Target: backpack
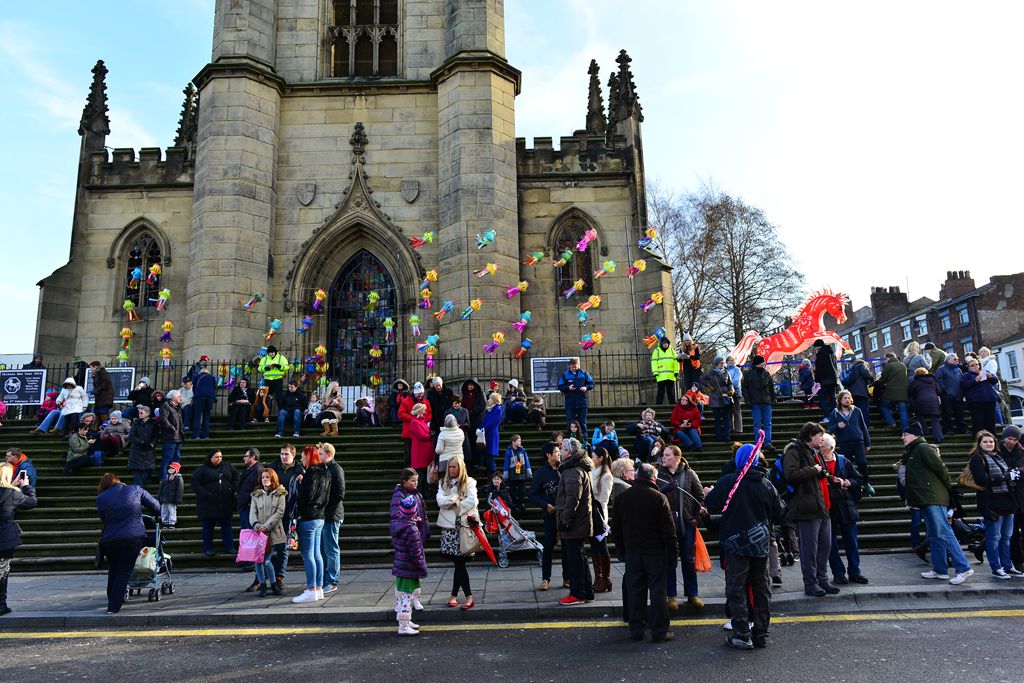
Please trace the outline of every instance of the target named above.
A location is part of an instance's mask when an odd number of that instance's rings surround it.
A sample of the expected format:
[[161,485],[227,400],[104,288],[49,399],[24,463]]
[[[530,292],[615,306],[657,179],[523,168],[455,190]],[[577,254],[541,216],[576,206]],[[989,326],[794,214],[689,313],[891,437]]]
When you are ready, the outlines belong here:
[[784,455],[779,455],[771,468],[769,475],[769,480],[779,494],[783,501],[787,503],[795,492],[793,487],[786,482],[783,467],[783,461]]

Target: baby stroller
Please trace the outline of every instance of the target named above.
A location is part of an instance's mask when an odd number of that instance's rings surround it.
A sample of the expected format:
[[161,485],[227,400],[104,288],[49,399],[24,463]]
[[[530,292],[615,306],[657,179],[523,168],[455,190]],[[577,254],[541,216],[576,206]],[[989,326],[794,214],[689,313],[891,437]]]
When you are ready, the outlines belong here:
[[500,497],[492,497],[490,501],[490,508],[484,515],[487,533],[497,533],[499,538],[498,555],[497,563],[500,568],[507,568],[510,564],[509,553],[517,551],[532,550],[537,552],[538,564],[542,561],[543,546],[537,541],[534,532],[524,530],[514,518],[505,502]]
[[175,593],[171,573],[173,563],[170,555],[166,553],[159,522],[156,518],[144,515],[143,520],[147,533],[147,545],[141,550],[137,559],[126,590],[126,599],[133,594],[141,595],[142,591],[148,588],[148,602],[160,601],[160,596]]

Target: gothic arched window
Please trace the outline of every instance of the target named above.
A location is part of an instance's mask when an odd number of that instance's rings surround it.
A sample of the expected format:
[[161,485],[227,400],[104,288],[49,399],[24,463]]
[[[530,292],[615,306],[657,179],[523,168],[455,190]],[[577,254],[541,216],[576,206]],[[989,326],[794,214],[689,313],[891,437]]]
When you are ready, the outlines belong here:
[[332,52],[332,76],[337,77],[356,77],[373,78],[398,75],[398,36],[399,10],[397,0],[333,0],[334,24],[331,28]]
[[557,260],[564,251],[571,250],[573,255],[568,264],[556,269],[557,290],[560,294],[569,288],[577,280],[582,279],[584,283],[584,289],[576,295],[579,300],[594,293],[593,263],[593,252],[597,247],[595,243],[591,242],[587,249],[582,253],[577,250],[577,244],[584,234],[590,228],[588,224],[576,218],[572,218],[564,223],[556,232],[553,244],[552,260]]
[[156,305],[157,293],[161,288],[162,274],[150,279],[149,269],[155,265],[162,265],[161,247],[151,232],[141,231],[129,242],[125,259],[124,299],[133,301],[138,309]]

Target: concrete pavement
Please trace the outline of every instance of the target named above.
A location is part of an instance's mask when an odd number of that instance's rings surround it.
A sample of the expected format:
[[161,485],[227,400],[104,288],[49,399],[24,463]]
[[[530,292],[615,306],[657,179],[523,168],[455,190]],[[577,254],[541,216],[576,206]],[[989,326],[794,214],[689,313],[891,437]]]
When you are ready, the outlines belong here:
[[[243,591],[253,575],[241,572],[184,572],[173,575],[175,594],[163,596],[159,602],[148,602],[145,595],[132,597],[119,615],[106,615],[105,572],[11,575],[9,603],[15,612],[0,619],[2,627],[37,628],[107,626],[190,626],[237,624],[393,623],[394,581],[388,568],[342,570],[340,590],[317,603],[294,605],[290,599],[302,591],[304,575],[300,567],[293,567],[288,574],[286,596],[259,598]],[[849,611],[931,609],[965,607],[1024,608],[1024,580],[999,581],[991,577],[987,565],[974,564],[976,575],[960,586],[920,578],[920,572],[930,568],[912,554],[864,555],[861,569],[871,584],[842,586],[840,595],[816,598],[804,596],[798,564],[783,569],[784,585],[774,587],[774,612],[778,614],[810,614]],[[431,564],[429,577],[423,581],[423,600],[429,615],[422,618],[433,623],[456,621],[506,621],[553,617],[578,619],[618,616],[621,608],[619,589],[622,565],[613,562],[614,590],[583,606],[567,608],[556,604],[567,592],[558,586],[559,566],[555,565],[555,584],[547,593],[535,590],[541,579],[538,565],[515,565],[503,570],[478,560],[468,565],[477,606],[469,612],[446,607],[452,578],[452,565]],[[706,604],[704,616],[724,615],[724,574],[716,564],[711,573],[699,575],[700,593]]]

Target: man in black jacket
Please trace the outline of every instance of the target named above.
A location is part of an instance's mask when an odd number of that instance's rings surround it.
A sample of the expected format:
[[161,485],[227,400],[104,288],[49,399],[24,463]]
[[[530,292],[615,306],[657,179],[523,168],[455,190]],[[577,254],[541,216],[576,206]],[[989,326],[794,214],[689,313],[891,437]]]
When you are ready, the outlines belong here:
[[741,383],[741,397],[750,405],[753,424],[752,430],[755,435],[762,429],[765,433],[764,444],[769,447],[772,445],[772,410],[777,397],[774,381],[765,367],[765,360],[762,356],[756,355],[750,359],[750,367],[743,376]]
[[[784,508],[778,493],[766,477],[766,469],[762,460],[752,463],[744,475],[743,470],[755,455],[753,445],[745,444],[737,450],[735,460],[736,470],[720,479],[706,497],[705,505],[711,515],[721,514],[720,537],[726,573],[726,595],[733,628],[732,636],[727,639],[727,645],[740,649],[765,648],[769,628],[771,591],[768,573],[768,559],[771,525],[782,520]],[[752,598],[752,615],[748,615],[748,584]],[[751,620],[754,624],[752,635],[749,624]]]
[[835,400],[838,384],[838,365],[832,345],[819,338],[815,340],[814,345],[816,353],[814,368],[814,379],[821,386],[818,394],[821,410],[826,417],[835,409]]
[[[999,453],[1010,468],[1015,468],[1024,471],[1024,448],[1020,444],[1022,433],[1021,429],[1015,425],[1008,425],[1003,430],[997,446]],[[1018,506],[1014,519],[1013,533],[1011,537],[1011,559],[1016,568],[1021,569],[1024,565],[1024,496],[1018,486],[1017,501]]]
[[538,587],[540,591],[549,591],[552,569],[552,554],[558,535],[555,502],[560,476],[558,472],[561,456],[560,446],[554,439],[562,437],[557,431],[556,436],[545,448],[546,464],[535,471],[529,496],[530,500],[541,509],[544,528],[542,559],[542,581]]
[[344,470],[335,459],[335,449],[332,444],[326,442],[318,444],[321,460],[324,464],[330,477],[330,488],[324,516],[324,526],[321,538],[321,551],[324,563],[324,593],[337,592],[340,572],[340,554],[339,537],[340,527],[344,520],[344,500],[346,489]]
[[[667,598],[667,570],[670,565],[674,569],[679,547],[675,524],[668,499],[659,491],[656,482],[657,472],[651,464],[642,464],[637,472],[633,485],[618,496],[615,501],[612,524],[613,536],[617,548],[624,548],[626,558],[625,577],[627,594],[624,601],[624,609],[629,606],[629,625],[632,639],[639,641],[644,638],[644,631],[649,625],[654,643],[674,640],[675,634],[669,631],[669,614]],[[672,559],[671,564],[666,563],[666,556]]]
[[451,389],[445,386],[441,377],[435,377],[431,380],[430,388],[426,393],[426,397],[431,409],[431,415],[430,428],[431,434],[435,436],[439,433],[445,417],[447,413],[452,407],[454,395]]
[[298,390],[297,380],[293,379],[289,380],[287,390],[279,396],[279,411],[277,421],[276,437],[280,438],[284,436],[285,425],[288,417],[292,417],[293,429],[292,437],[299,437],[302,418],[308,402],[304,392]]
[[90,363],[90,367],[93,379],[94,407],[93,411],[97,416],[97,423],[105,422],[113,408],[114,400],[114,391],[112,381],[109,374],[100,361],[95,360]]

